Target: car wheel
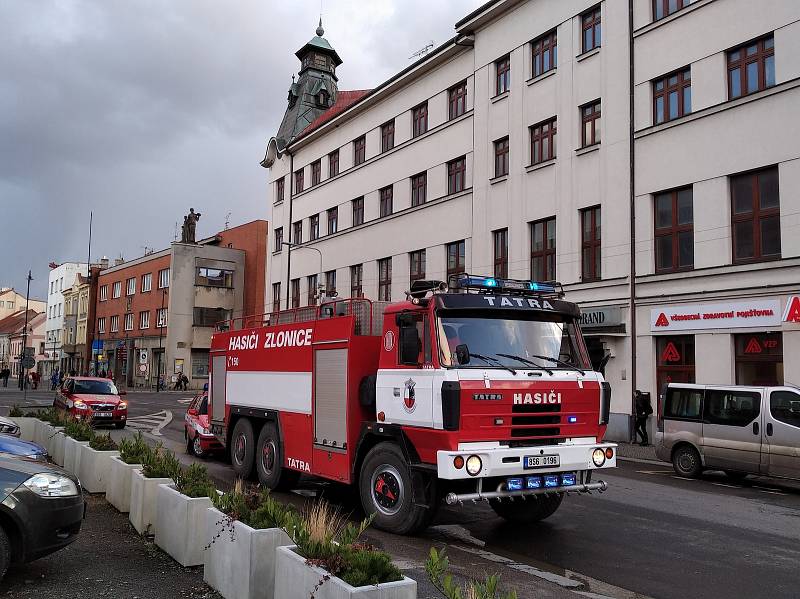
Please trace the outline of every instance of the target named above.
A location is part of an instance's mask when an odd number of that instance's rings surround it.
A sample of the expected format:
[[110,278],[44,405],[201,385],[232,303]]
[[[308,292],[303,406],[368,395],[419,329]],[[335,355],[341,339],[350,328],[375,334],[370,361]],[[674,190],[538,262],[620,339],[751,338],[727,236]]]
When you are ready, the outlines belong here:
[[555,495],[542,495],[530,497],[524,501],[518,500],[490,501],[491,506],[497,515],[510,522],[521,524],[530,524],[538,522],[547,518],[553,514],[561,505],[564,496],[563,492]]
[[11,547],[9,538],[4,529],[0,526],[0,580],[2,580],[7,571],[11,561]]
[[251,422],[246,418],[240,418],[235,425],[231,439],[231,463],[234,471],[239,478],[249,478],[252,472],[253,468],[255,453],[255,444],[253,428]]
[[275,423],[267,421],[261,429],[256,449],[257,453],[256,466],[259,483],[273,490],[287,490],[295,486],[299,478],[299,473],[284,467],[284,459],[280,437]]
[[199,458],[205,459],[207,453],[202,449],[201,439],[199,435],[195,435],[194,439],[192,441],[192,454]]
[[702,473],[702,462],[698,452],[692,445],[681,445],[673,452],[672,461],[675,472],[680,476],[687,478],[696,478]]

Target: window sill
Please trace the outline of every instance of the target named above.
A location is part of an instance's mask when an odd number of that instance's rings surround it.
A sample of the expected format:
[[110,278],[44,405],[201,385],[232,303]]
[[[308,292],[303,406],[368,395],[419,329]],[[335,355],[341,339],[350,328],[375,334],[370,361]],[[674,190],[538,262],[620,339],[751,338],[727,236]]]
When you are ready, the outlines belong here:
[[494,185],[508,180],[508,174],[504,174],[506,175],[502,175],[492,178],[490,178],[489,181],[490,185]]
[[580,156],[596,151],[600,149],[601,143],[599,142],[594,144],[580,148],[576,149],[575,152],[576,156]]
[[601,46],[598,46],[577,56],[576,57],[576,62],[580,62],[598,54],[601,50]]
[[510,90],[501,93],[490,98],[490,102],[495,103],[507,98],[509,96]]
[[676,20],[677,19],[715,1],[716,0],[695,0],[697,1],[667,16],[655,21],[653,21],[633,32],[633,37],[635,38]]
[[557,68],[553,68],[535,77],[533,77],[527,80],[526,83],[529,86],[555,75]]
[[556,159],[555,157],[546,161],[526,166],[525,169],[528,173],[543,169],[550,166],[555,164]]
[[273,205],[274,207],[281,206],[284,202],[284,200],[279,200],[281,201],[274,202]]

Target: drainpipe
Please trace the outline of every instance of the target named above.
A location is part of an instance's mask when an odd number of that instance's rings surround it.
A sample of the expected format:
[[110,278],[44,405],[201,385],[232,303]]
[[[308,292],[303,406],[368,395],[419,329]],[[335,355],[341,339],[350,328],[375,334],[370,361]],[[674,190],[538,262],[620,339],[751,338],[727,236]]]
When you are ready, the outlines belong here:
[[[634,104],[634,44],[633,31],[634,23],[633,0],[628,0],[629,55],[629,173],[630,209],[630,281],[629,285],[630,325],[631,367],[630,379],[632,391],[637,389],[637,329],[636,306],[636,268],[635,264],[636,254],[635,241],[636,243],[635,226],[636,222],[635,187]],[[631,392],[631,414],[635,416],[635,400]],[[635,441],[635,436],[630,437]]]
[[[291,235],[292,227],[293,190],[294,184],[293,153],[288,148],[284,151],[290,156],[290,171],[288,176],[289,180],[289,219],[287,228],[285,232],[285,236]],[[286,309],[289,309],[290,305],[291,266],[291,255],[292,249],[290,245],[287,249],[287,274],[286,297]]]

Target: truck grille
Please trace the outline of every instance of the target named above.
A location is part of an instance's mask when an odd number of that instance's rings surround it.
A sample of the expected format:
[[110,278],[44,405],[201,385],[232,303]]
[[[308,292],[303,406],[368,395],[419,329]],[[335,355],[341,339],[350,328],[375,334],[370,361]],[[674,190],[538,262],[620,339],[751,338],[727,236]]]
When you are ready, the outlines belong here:
[[533,441],[541,440],[545,438],[549,440],[560,436],[561,430],[559,426],[551,426],[561,424],[561,406],[553,404],[527,404],[519,405],[512,405],[512,421],[511,438],[520,440],[527,439]]

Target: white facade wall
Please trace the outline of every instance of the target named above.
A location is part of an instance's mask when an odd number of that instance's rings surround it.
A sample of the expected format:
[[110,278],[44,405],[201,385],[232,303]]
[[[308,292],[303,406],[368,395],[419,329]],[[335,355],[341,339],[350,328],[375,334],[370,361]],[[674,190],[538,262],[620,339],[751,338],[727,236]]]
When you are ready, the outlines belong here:
[[[46,319],[45,330],[45,340],[46,344],[45,351],[51,356],[51,360],[56,361],[62,357],[61,348],[63,344],[64,309],[65,311],[63,291],[71,289],[76,280],[76,275],[79,273],[88,277],[87,264],[66,262],[50,270],[48,278]],[[51,362],[44,375],[51,372],[55,362]]]

